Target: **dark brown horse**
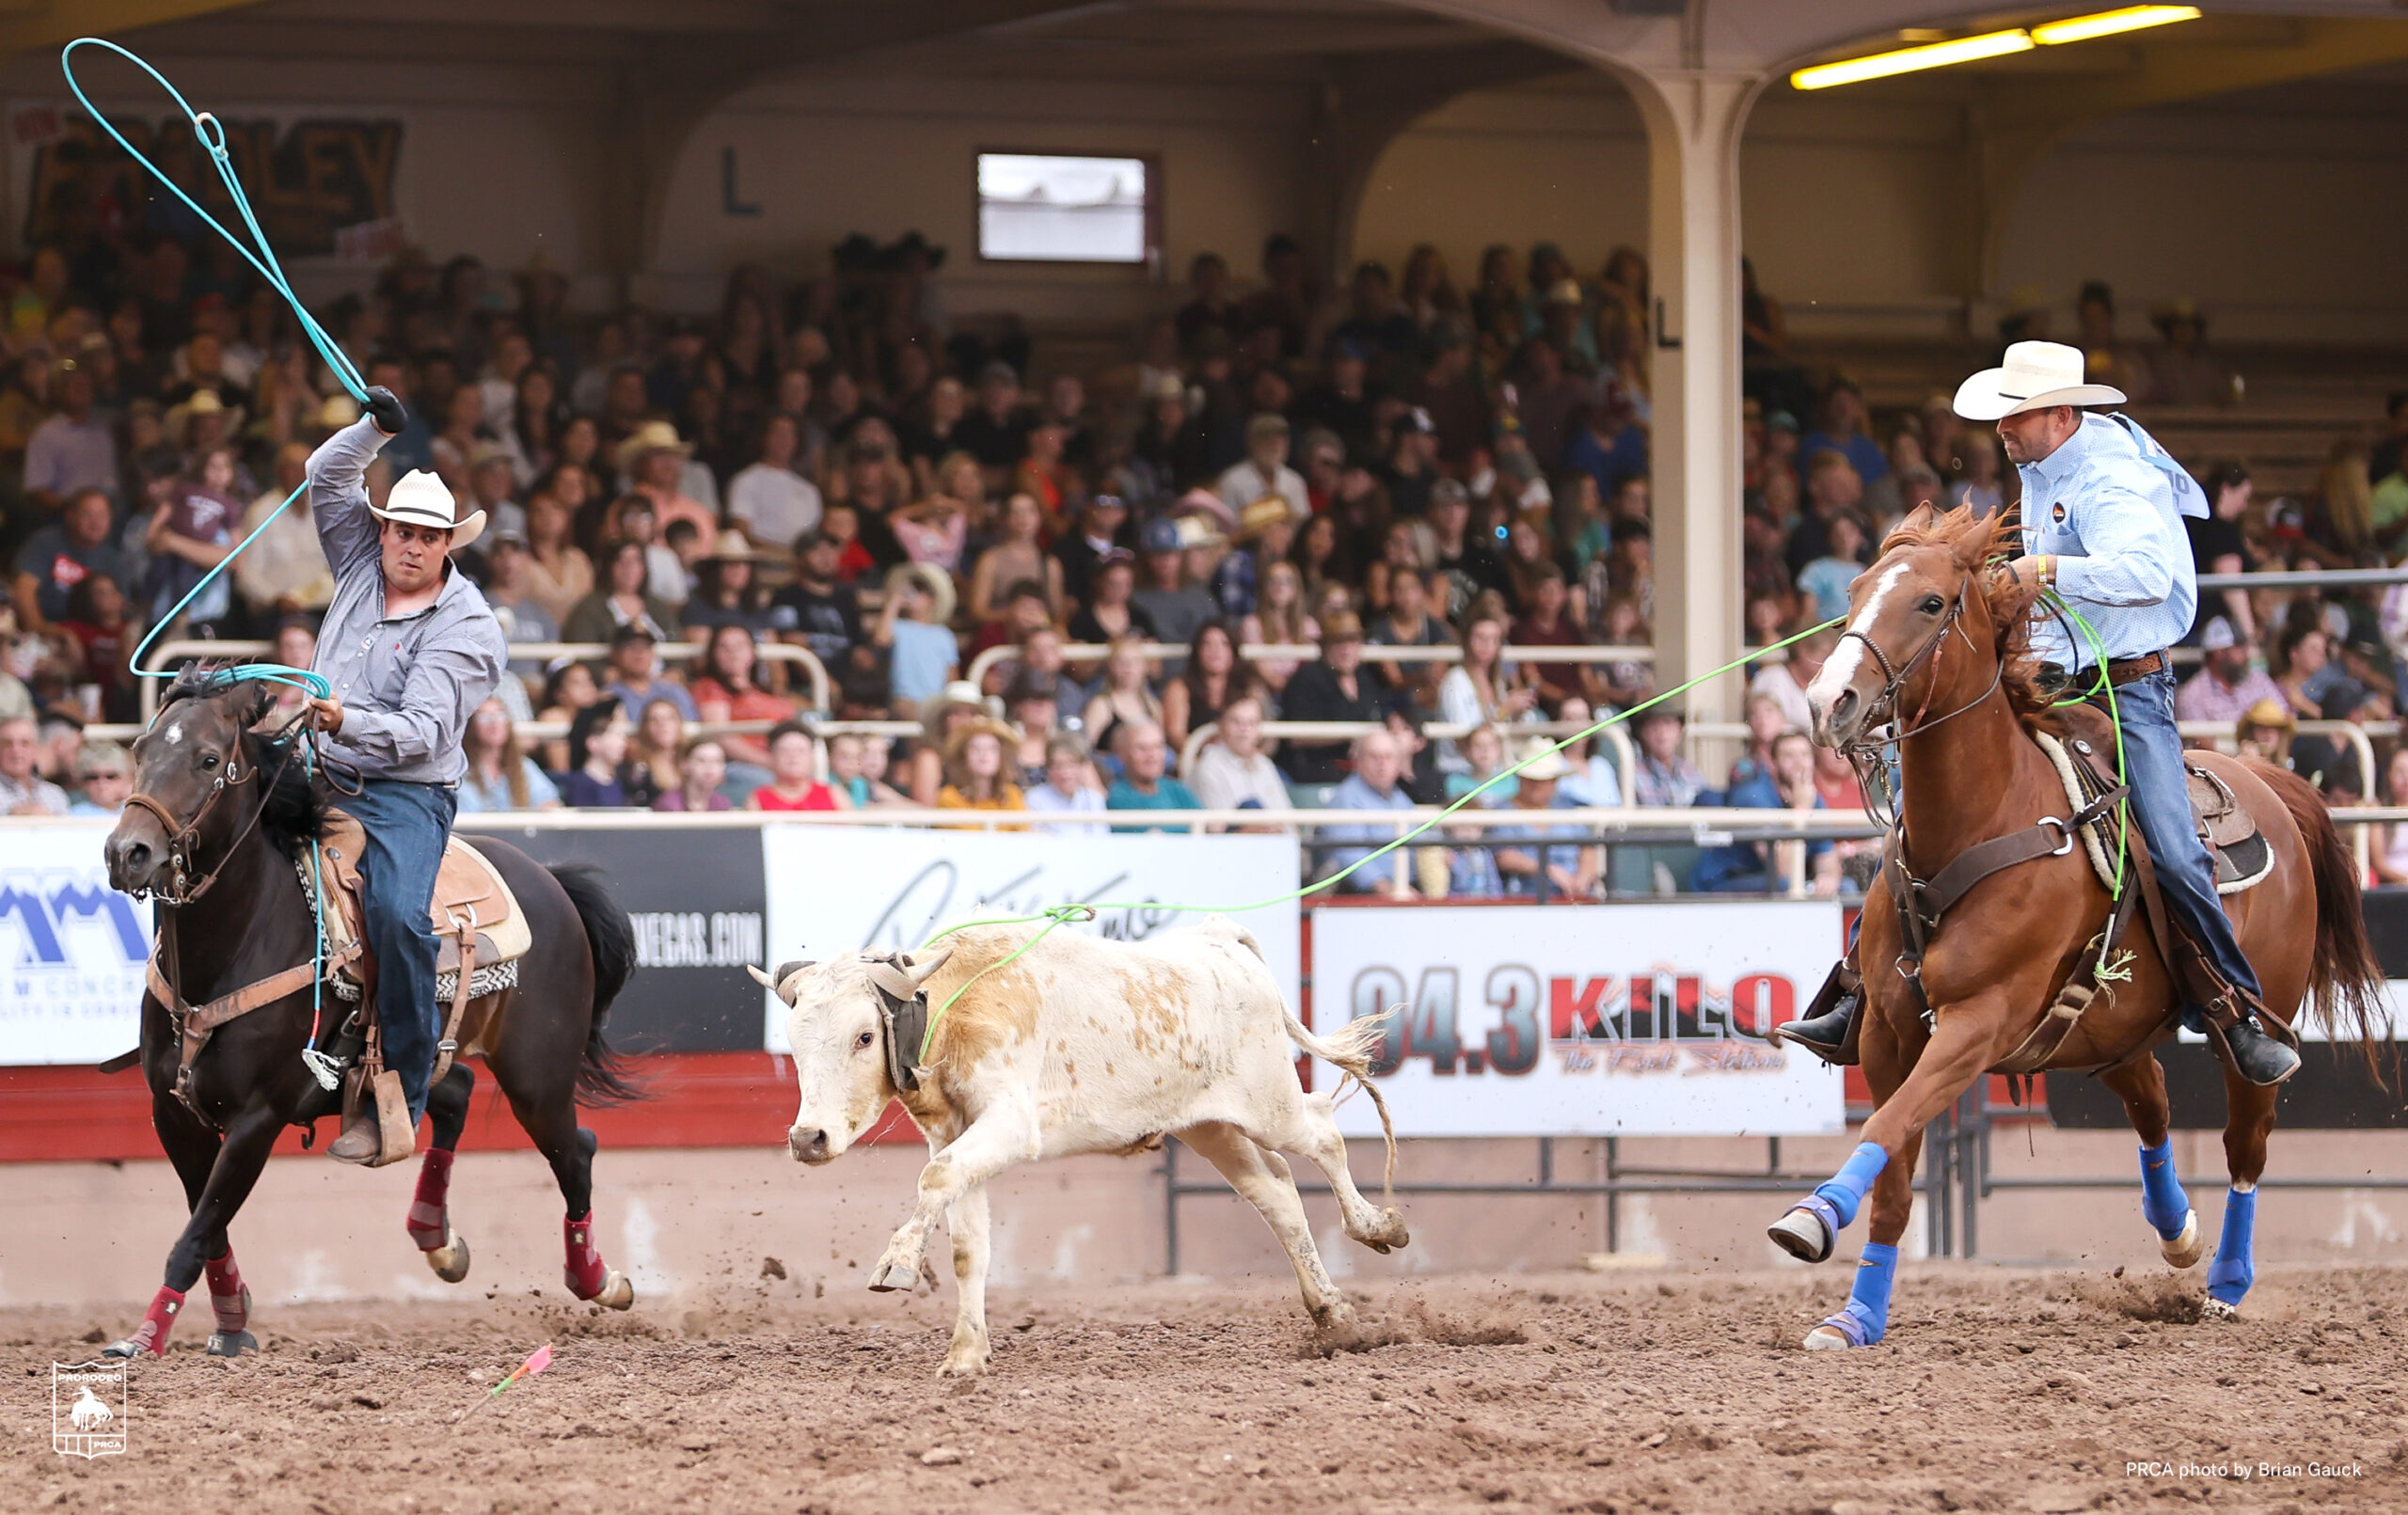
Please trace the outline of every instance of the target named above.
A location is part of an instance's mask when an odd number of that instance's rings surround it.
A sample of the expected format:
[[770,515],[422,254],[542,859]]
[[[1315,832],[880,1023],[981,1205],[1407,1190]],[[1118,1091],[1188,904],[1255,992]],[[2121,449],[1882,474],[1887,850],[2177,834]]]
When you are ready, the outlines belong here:
[[[230,1357],[256,1345],[246,1328],[249,1302],[228,1240],[228,1226],[260,1176],[280,1129],[337,1113],[301,1055],[312,1034],[310,973],[317,926],[298,873],[324,821],[325,796],[297,749],[307,734],[278,740],[253,731],[271,702],[271,686],[193,672],[180,679],[134,750],[135,792],[105,845],[110,880],[119,891],[158,893],[159,967],[177,998],[198,1006],[300,967],[299,986],[221,1025],[193,1061],[189,1090],[177,1090],[182,1030],[153,986],[142,1002],[141,1065],[153,1097],[153,1125],[185,1188],[191,1217],[169,1253],[164,1285],[140,1326],[107,1354],[160,1353],[186,1293],[206,1270],[216,1323],[208,1350]],[[592,1239],[591,1164],[596,1143],[577,1122],[578,1098],[612,1099],[629,1095],[603,1034],[604,1015],[634,967],[632,927],[591,869],[544,869],[505,843],[478,839],[527,914],[533,942],[519,962],[518,985],[472,1001],[459,1032],[462,1054],[482,1053],[520,1123],[550,1163],[566,1205],[567,1285],[575,1295],[624,1310],[634,1299],[630,1284],[605,1265]],[[458,1283],[468,1271],[467,1243],[449,1224],[447,1196],[452,1160],[469,1106],[475,1075],[461,1061],[430,1089],[433,1132],[405,1228],[441,1278]],[[329,1024],[349,1012],[330,992],[323,999]]]
[[[1992,569],[2011,532],[1962,509],[1941,517],[1925,508],[1899,527],[1852,589],[1849,636],[1809,690],[1822,743],[1846,748],[1877,720],[1896,721],[1905,867],[1927,881],[1972,846],[2072,814],[2062,776],[2031,734],[2045,729],[2115,751],[2109,720],[2086,704],[2056,709],[2037,686],[2027,644],[2034,594]],[[1986,876],[1947,909],[1921,956],[1921,999],[1901,966],[1908,948],[1886,868],[1867,893],[1857,949],[1863,982],[1860,1059],[1877,1108],[1847,1167],[1772,1227],[1773,1239],[1806,1261],[1824,1259],[1870,1184],[1871,1239],[1848,1308],[1808,1334],[1809,1349],[1867,1344],[1884,1333],[1894,1250],[1908,1222],[1922,1128],[1978,1079],[2027,1047],[2107,925],[2113,901],[2081,844],[2068,844]],[[2258,885],[2223,900],[2259,981],[2266,1009],[2288,1026],[2305,1004],[2333,1034],[2355,1038],[2372,1060],[2383,980],[2366,938],[2355,863],[2310,783],[2265,765],[2206,752],[2192,754],[2229,789],[2273,847],[2273,871]],[[2170,1107],[2154,1047],[2175,1033],[2178,998],[2145,912],[2135,914],[2121,941],[2133,955],[2115,964],[2044,1067],[2094,1070],[2122,1098],[2142,1143],[2144,1212],[2175,1267],[2194,1266],[2206,1248],[2165,1147]],[[2245,1082],[2226,1066],[2226,1147],[2231,1184],[2219,1252],[2209,1275],[2210,1313],[2229,1316],[2250,1285],[2253,1207],[2279,1091]]]

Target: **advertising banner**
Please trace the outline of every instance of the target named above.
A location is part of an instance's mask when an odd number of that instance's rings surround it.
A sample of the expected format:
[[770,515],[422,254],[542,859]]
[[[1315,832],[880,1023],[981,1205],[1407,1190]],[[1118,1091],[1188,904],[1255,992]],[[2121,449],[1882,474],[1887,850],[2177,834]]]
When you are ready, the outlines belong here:
[[114,822],[100,818],[79,825],[30,825],[9,828],[0,847],[0,1065],[94,1064],[133,1049],[139,1039],[139,1011],[150,936],[150,906],[109,889],[101,850]]
[[629,915],[636,940],[637,971],[606,1021],[612,1045],[627,1052],[759,1050],[759,988],[744,968],[769,960],[764,939],[765,894],[760,833],[749,829],[544,829],[479,827],[483,834],[499,836],[544,863],[589,862],[604,870],[611,895]]
[[[1325,1034],[1357,1018],[1402,1005],[1374,1070],[1402,1136],[1824,1134],[1844,1129],[1843,1075],[1806,1053],[1766,1044],[1766,1031],[1795,1017],[1826,975],[1842,946],[1839,907],[1826,903],[1768,902],[1527,907],[1327,908],[1313,911],[1315,1027]],[[1356,1097],[1339,1112],[1349,1136],[1377,1135],[1379,1119],[1370,1101]]]
[[[1300,886],[1295,840],[1276,835],[1118,834],[1097,836],[773,826],[762,832],[768,901],[768,939],[771,963],[856,950],[914,950],[935,930],[974,918],[1025,915],[1069,902],[1098,905],[1098,920],[1069,928],[1139,941],[1198,918],[1169,907],[1231,907],[1287,895]],[[1257,939],[1292,1007],[1300,982],[1300,920],[1291,903],[1234,917]],[[751,1002],[765,1021],[768,1049],[787,1051],[782,1003],[754,986]]]

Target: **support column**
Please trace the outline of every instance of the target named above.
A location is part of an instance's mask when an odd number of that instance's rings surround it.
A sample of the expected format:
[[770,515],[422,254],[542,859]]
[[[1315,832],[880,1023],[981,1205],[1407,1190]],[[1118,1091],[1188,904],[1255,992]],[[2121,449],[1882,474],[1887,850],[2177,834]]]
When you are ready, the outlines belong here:
[[[1756,74],[1696,70],[1636,69],[1624,74],[1647,123],[1651,150],[1650,252],[1656,349],[1652,357],[1654,531],[1658,686],[1667,688],[1738,657],[1743,651],[1739,143],[1746,118],[1762,82]],[[1690,692],[1686,706],[1695,719],[1736,720],[1745,686],[1735,672]]]

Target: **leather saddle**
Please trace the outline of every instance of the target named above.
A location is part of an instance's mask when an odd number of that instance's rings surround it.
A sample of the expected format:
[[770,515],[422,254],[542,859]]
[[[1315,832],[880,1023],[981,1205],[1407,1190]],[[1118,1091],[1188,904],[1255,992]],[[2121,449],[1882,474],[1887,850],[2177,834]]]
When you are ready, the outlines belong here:
[[[2273,868],[2272,844],[2262,835],[2258,823],[2219,775],[2196,763],[2186,762],[2187,789],[2195,830],[2213,862],[2215,884],[2218,894],[2239,893],[2263,881]],[[2083,731],[2066,735],[2063,748],[2076,760],[2074,768],[2085,799],[2093,798],[2115,786],[2113,734],[2097,737]],[[2113,816],[2100,821],[2093,832],[2111,859],[2115,843]]]
[[[465,957],[471,972],[514,961],[524,955],[532,941],[526,917],[498,870],[483,854],[456,836],[449,839],[431,904],[431,928],[438,941],[437,974],[459,974]],[[323,914],[329,961],[345,955],[351,958],[335,972],[364,991],[373,986],[374,970],[364,939],[359,864],[365,849],[362,824],[345,812],[331,810],[319,847],[328,908]],[[343,953],[356,942],[357,953]]]

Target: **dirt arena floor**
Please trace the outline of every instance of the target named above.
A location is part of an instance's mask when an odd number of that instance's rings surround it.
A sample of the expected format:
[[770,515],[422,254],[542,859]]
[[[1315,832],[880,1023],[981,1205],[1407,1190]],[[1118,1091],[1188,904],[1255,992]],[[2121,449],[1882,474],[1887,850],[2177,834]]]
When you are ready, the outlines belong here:
[[[2401,1420],[2408,1270],[2276,1269],[2261,1279],[2241,1323],[2198,1324],[2194,1278],[1909,1265],[1883,1347],[1810,1358],[1796,1342],[1843,1297],[1846,1267],[1724,1277],[1668,1272],[1414,1281],[1361,1290],[1358,1339],[1316,1341],[1286,1287],[1170,1283],[1094,1290],[1001,1290],[990,1302],[997,1353],[989,1376],[962,1386],[931,1378],[945,1345],[952,1289],[899,1300],[788,1281],[726,1279],[707,1307],[612,1316],[525,1296],[445,1304],[269,1306],[257,1312],[264,1355],[230,1364],[202,1354],[208,1315],[198,1295],[168,1358],[136,1365],[129,1411],[132,1454],[87,1463],[49,1449],[49,1364],[130,1326],[139,1310],[0,1309],[0,1340],[22,1365],[0,1460],[0,1509],[308,1512],[721,1510],[774,1512],[1452,1510],[1822,1512],[2408,1508],[2408,1428]],[[551,1370],[484,1404],[482,1391],[546,1341],[556,1348]]]

